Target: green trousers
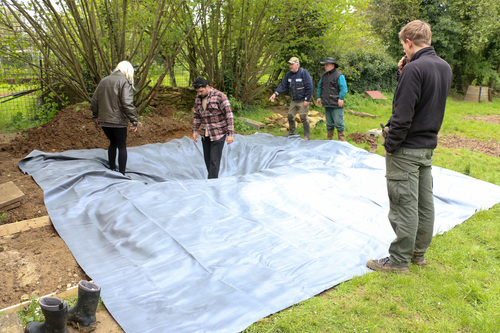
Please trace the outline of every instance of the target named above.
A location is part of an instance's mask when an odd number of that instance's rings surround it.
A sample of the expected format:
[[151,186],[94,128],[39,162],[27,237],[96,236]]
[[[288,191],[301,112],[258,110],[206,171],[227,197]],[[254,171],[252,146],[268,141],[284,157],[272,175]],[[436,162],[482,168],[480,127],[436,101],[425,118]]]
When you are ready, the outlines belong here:
[[344,117],[344,108],[325,107],[325,115],[327,123],[327,130],[333,130],[336,128],[338,132],[342,132],[345,130]]
[[401,266],[408,266],[413,255],[423,255],[427,250],[433,237],[434,217],[433,186],[432,173],[431,175],[433,149],[411,149],[402,147],[391,155],[386,154],[386,173],[387,187],[390,203],[389,219],[397,238],[391,244],[389,250],[390,260]]

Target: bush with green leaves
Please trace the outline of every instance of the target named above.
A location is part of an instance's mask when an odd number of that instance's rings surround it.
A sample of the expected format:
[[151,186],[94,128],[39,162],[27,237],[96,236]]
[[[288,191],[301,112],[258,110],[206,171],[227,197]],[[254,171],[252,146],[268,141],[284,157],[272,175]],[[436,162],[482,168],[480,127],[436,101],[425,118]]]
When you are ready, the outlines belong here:
[[396,75],[397,69],[397,62],[386,54],[369,52],[362,50],[356,50],[339,55],[337,61],[339,65],[339,69],[344,75],[350,92],[355,92],[362,93],[375,90],[382,91],[394,91],[397,83]]

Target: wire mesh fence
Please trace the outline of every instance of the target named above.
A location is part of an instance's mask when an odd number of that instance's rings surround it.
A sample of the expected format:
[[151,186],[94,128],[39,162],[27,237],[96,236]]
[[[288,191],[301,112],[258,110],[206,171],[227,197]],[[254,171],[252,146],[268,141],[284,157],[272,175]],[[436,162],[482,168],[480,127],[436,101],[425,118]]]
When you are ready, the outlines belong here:
[[[0,58],[0,130],[4,130],[12,126],[12,123],[22,119],[27,119],[32,120],[37,117],[37,114],[42,106],[41,103],[41,86],[39,81],[38,74],[34,73],[30,68],[23,68],[17,64],[14,66],[8,65]],[[185,87],[191,85],[188,71],[182,65],[174,68],[173,74],[165,76],[162,86],[174,86]],[[156,82],[165,69],[158,65],[150,70],[149,75],[152,83]]]
[[29,71],[22,73],[18,71],[14,75],[11,73],[7,76],[2,75],[0,82],[0,129],[5,129],[12,122],[14,117],[23,117],[29,119],[34,118],[39,105],[39,91],[40,85],[37,79],[33,77]]
[[13,120],[13,118],[23,119],[31,119],[35,117],[39,106],[40,86],[39,75],[34,67],[28,65],[28,63],[35,63],[39,60],[36,53],[21,53],[17,56],[4,55],[0,56],[0,130],[5,129]]
[[[181,66],[176,66],[171,73],[165,76],[162,82],[162,86],[169,86],[186,87],[191,85],[189,74],[188,70]],[[164,73],[165,69],[158,65],[154,65],[150,70],[149,75],[152,83],[156,82],[160,75]]]

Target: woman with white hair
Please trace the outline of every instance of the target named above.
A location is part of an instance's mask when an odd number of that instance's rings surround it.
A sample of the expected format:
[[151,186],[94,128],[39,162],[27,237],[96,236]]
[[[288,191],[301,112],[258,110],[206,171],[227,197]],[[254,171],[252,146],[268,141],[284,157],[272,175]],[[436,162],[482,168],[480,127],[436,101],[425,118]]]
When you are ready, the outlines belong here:
[[[93,119],[97,124],[101,126],[105,134],[109,140],[108,154],[109,166],[111,170],[118,171],[124,175],[126,170],[127,156],[126,142],[127,134],[127,127],[130,120],[130,129],[136,132],[138,121],[136,108],[133,104],[134,88],[134,69],[130,62],[126,61],[122,61],[117,66],[112,74],[102,79],[99,84],[93,95],[91,106],[93,114]],[[117,148],[118,150],[118,170],[116,164]]]

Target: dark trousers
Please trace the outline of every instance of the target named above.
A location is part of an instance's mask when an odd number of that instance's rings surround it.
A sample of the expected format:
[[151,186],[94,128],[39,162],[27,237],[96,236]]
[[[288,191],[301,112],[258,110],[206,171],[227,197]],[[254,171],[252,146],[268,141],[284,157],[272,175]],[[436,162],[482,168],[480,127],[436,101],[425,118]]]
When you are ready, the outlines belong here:
[[113,127],[102,127],[105,134],[108,138],[110,142],[108,149],[108,157],[110,169],[115,170],[116,168],[116,162],[117,148],[118,150],[118,157],[119,173],[125,174],[126,167],[127,161],[127,151],[126,147],[127,129],[126,127],[115,128]]
[[208,173],[208,179],[218,178],[222,153],[226,137],[225,134],[221,139],[214,141],[210,141],[210,137],[202,137],[203,150],[204,154],[204,158]]

